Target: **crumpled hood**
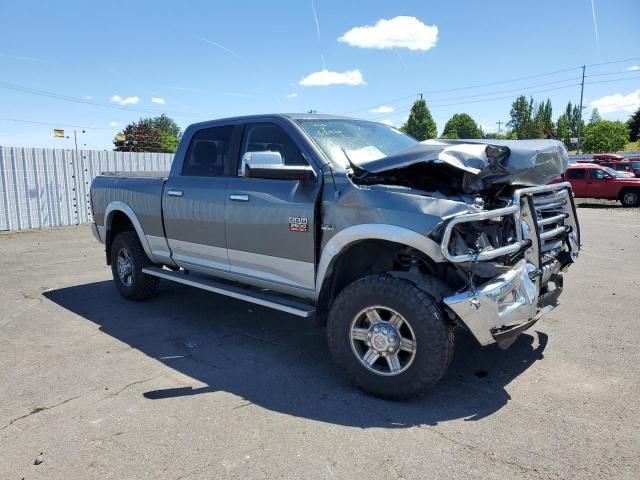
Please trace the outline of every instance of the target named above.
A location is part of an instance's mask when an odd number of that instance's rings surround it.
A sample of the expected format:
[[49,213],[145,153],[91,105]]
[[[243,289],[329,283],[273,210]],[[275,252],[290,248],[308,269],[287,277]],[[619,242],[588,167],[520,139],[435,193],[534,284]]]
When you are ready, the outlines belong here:
[[562,142],[554,140],[428,140],[388,156],[356,166],[360,170],[375,174],[404,168],[415,164],[432,162],[446,164],[464,172],[464,190],[468,193],[478,192],[494,184],[506,184],[526,186],[543,185],[565,172],[568,166],[568,154]]

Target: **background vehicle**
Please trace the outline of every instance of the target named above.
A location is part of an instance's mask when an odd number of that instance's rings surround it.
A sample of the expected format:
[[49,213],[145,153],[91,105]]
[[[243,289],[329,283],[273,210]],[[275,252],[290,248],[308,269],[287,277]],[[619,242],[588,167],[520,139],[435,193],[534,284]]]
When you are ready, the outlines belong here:
[[95,236],[104,243],[116,286],[123,296],[137,301],[153,295],[160,277],[304,317],[326,318],[329,347],[337,363],[363,388],[377,395],[396,398],[410,397],[435,384],[445,374],[453,354],[453,326],[466,327],[482,346],[497,342],[503,349],[553,307],[562,290],[562,272],[578,257],[579,231],[570,184],[545,185],[566,169],[568,158],[564,146],[558,141],[436,141],[419,143],[388,125],[323,115],[265,115],[220,120],[193,125],[186,129],[169,174],[145,175],[103,174],[90,186]]
[[604,161],[615,162],[624,160],[624,157],[622,155],[611,153],[599,153],[597,154],[593,154],[593,159],[594,163],[600,163]]
[[616,170],[610,167],[605,165],[601,165],[609,174],[617,178],[635,178],[635,175],[631,172],[624,170]]
[[634,178],[620,178],[616,177],[615,173],[611,173],[604,167],[593,164],[575,164],[569,166],[565,174],[562,175],[558,182],[566,180],[570,182],[572,186],[574,194],[577,198],[594,198],[601,199],[618,200],[626,207],[640,206],[640,179]]

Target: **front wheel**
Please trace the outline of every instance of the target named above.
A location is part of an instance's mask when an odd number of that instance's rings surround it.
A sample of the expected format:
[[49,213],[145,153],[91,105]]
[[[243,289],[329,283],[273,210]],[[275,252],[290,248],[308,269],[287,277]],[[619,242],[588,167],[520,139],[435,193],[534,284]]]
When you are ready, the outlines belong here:
[[159,278],[142,273],[142,268],[153,265],[145,253],[136,233],[132,231],[126,231],[117,235],[112,244],[111,251],[111,265],[113,278],[117,289],[122,296],[128,299],[135,300],[142,300],[151,297],[155,292],[159,284]]
[[631,207],[640,206],[640,190],[626,190],[620,195],[620,200],[623,206],[627,207]]
[[438,382],[445,373],[452,359],[454,348],[453,328],[446,324],[443,313],[433,298],[409,281],[386,275],[371,275],[358,280],[349,285],[338,295],[330,311],[327,327],[329,347],[336,362],[347,371],[359,387],[368,392],[385,398],[402,399],[417,396]]

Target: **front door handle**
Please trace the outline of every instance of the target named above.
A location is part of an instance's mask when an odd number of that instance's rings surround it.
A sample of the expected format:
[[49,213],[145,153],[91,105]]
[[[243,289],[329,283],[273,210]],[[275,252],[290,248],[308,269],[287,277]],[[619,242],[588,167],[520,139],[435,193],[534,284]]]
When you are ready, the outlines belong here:
[[231,194],[229,197],[229,199],[233,201],[237,201],[248,202],[249,200],[249,195],[247,194]]
[[183,195],[183,191],[181,190],[175,190],[171,189],[173,190],[168,190],[167,193],[169,196],[176,197],[182,197]]

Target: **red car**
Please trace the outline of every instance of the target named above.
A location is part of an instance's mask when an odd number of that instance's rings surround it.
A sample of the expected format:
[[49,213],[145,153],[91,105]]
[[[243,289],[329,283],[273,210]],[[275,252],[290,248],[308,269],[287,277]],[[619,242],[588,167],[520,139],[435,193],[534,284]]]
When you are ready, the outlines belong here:
[[556,183],[562,181],[570,181],[575,197],[580,198],[590,198],[618,200],[626,207],[640,206],[640,178],[617,178],[608,173],[605,168],[594,164],[578,164],[569,165],[568,170],[560,178],[551,182]]
[[625,158],[621,155],[610,153],[602,153],[600,154],[594,154],[593,157],[593,163],[600,163],[603,161],[621,161]]

